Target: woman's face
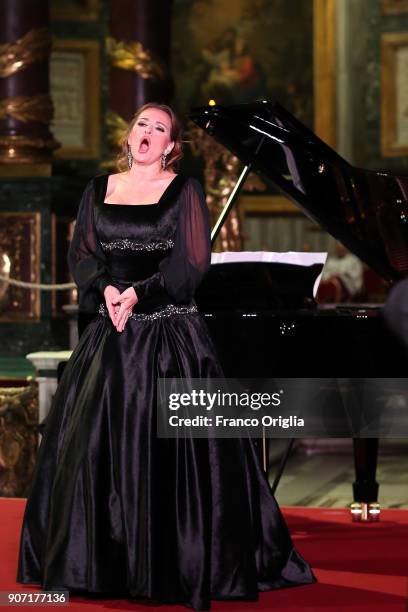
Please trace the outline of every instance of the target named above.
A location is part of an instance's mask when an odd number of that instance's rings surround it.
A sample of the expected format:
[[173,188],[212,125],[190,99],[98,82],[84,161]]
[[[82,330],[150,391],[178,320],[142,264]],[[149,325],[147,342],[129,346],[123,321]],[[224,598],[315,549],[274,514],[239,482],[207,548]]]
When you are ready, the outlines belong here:
[[160,161],[162,153],[170,153],[174,145],[170,138],[171,130],[171,120],[168,114],[164,111],[154,108],[148,108],[140,114],[129,136],[128,140],[135,163],[140,163],[148,165]]

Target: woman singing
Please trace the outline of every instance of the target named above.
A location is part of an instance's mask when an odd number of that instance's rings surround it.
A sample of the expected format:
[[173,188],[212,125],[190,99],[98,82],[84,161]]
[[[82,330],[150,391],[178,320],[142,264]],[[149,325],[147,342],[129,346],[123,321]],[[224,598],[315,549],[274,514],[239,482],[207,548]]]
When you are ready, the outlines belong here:
[[316,581],[310,567],[296,550],[250,439],[157,438],[156,429],[156,379],[223,377],[205,322],[198,312],[192,296],[210,265],[210,220],[202,188],[197,180],[174,172],[174,163],[182,157],[180,125],[170,107],[152,103],[139,108],[124,137],[118,173],[96,177],[88,183],[82,198],[68,257],[70,269],[78,287],[80,312],[94,314],[65,368],[45,425],[22,527],[17,580],[22,583],[38,583],[45,589],[64,588],[75,594],[99,594],[185,605],[196,610],[209,610],[212,598],[256,600],[260,591],[311,583]]

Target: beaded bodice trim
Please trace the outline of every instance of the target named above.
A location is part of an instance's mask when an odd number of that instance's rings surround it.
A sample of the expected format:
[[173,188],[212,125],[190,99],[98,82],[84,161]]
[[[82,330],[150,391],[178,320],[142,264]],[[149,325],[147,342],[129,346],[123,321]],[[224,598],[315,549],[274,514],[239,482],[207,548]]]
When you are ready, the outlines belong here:
[[105,242],[100,241],[102,248],[106,251],[111,251],[115,249],[123,250],[142,251],[168,250],[174,246],[174,241],[171,239],[146,243],[125,238],[123,239],[117,239],[113,241]]
[[[180,306],[172,304],[168,304],[167,306],[160,310],[150,313],[131,313],[129,319],[140,321],[151,321],[166,317],[169,317],[175,315],[194,314],[198,312],[197,306],[194,304],[184,306]],[[103,316],[109,316],[105,303],[100,303],[98,313]]]

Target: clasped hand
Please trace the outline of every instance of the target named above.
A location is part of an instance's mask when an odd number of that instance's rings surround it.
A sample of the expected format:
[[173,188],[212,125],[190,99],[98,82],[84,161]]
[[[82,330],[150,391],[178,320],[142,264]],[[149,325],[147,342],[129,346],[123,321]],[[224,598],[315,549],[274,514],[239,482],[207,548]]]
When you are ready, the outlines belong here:
[[105,302],[111,319],[118,332],[122,332],[134,306],[138,301],[136,293],[133,287],[129,287],[121,293],[117,288],[109,284],[104,291]]

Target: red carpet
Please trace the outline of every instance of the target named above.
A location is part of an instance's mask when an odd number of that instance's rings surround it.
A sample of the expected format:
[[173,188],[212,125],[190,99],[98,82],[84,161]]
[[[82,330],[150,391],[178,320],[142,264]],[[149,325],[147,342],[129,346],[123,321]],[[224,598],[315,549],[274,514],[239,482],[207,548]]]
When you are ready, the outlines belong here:
[[[318,579],[318,584],[264,593],[260,594],[258,602],[213,602],[212,607],[213,612],[308,611],[313,612],[342,610],[363,612],[392,611],[408,612],[408,510],[383,510],[381,521],[376,524],[351,524],[348,510],[311,508],[282,508],[297,547],[311,564]],[[37,588],[19,585],[15,581],[19,532],[25,500],[0,498],[0,591],[39,592]],[[69,605],[61,608],[73,611],[99,612],[104,609],[146,612],[156,610],[160,612],[186,612],[187,608],[180,606],[148,606],[118,599],[93,600],[73,596]]]

